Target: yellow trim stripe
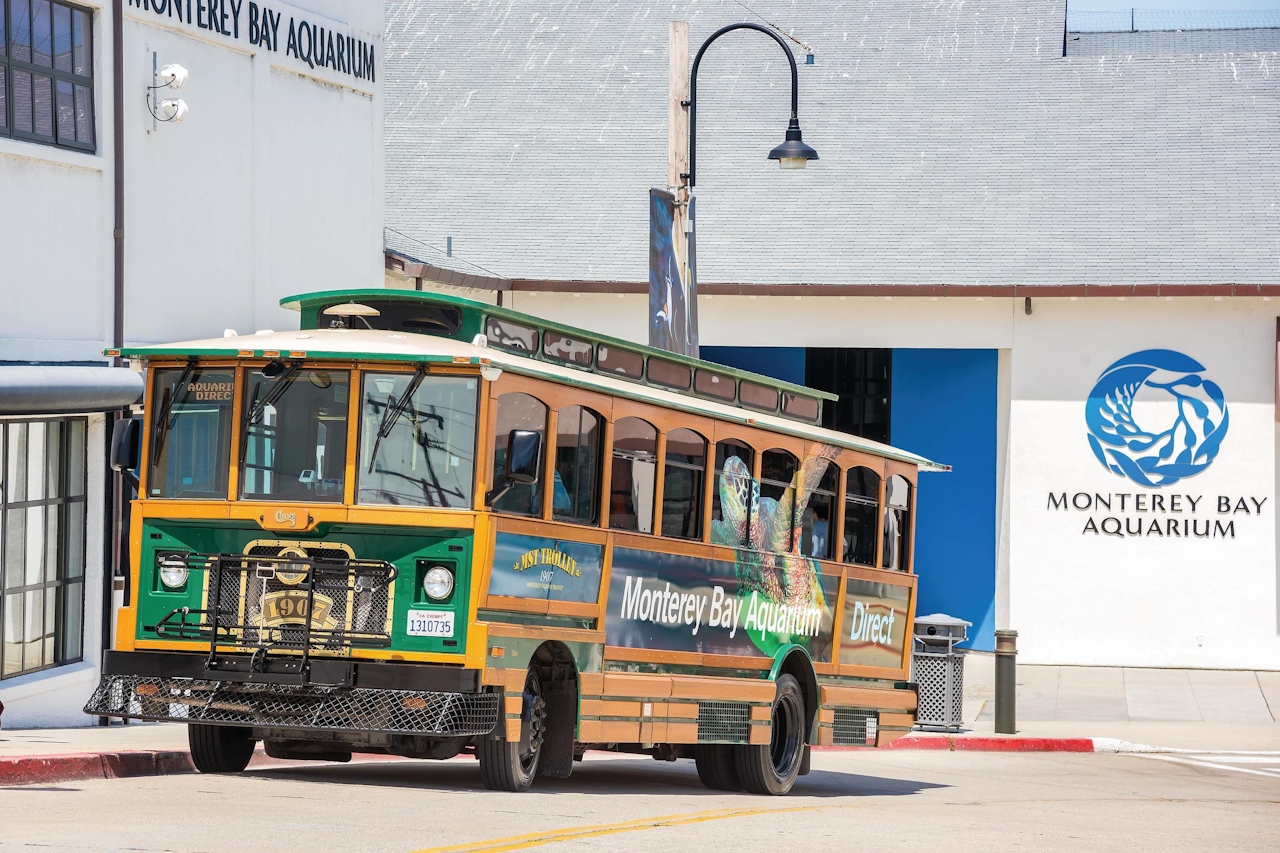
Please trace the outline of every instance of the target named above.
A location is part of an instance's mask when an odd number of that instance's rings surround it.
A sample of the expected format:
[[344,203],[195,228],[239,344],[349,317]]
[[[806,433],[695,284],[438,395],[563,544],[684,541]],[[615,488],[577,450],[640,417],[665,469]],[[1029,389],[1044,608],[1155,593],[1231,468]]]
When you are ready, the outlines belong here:
[[852,805],[823,805],[787,808],[726,809],[646,818],[616,823],[548,830],[522,835],[471,842],[457,845],[423,848],[412,853],[499,853],[566,841],[665,827],[768,814],[782,814],[834,809],[851,809]]

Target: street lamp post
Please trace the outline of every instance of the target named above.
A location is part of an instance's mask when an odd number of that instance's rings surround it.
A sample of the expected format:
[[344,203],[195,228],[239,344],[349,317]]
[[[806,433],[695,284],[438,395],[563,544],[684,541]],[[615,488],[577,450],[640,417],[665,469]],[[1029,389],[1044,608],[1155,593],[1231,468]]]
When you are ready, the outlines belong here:
[[[819,159],[816,150],[803,142],[798,119],[798,73],[794,55],[782,37],[774,30],[752,23],[735,23],[716,30],[699,48],[690,73],[688,63],[688,23],[674,20],[670,24],[670,66],[668,116],[669,135],[666,203],[670,212],[658,217],[651,207],[650,294],[650,344],[664,346],[693,356],[698,354],[696,277],[693,258],[694,202],[690,192],[696,184],[696,151],[695,138],[697,73],[704,53],[719,37],[737,30],[754,30],[770,37],[782,48],[790,65],[791,83],[790,119],[783,143],[770,150],[768,159],[777,160],[783,169],[803,169],[809,160]],[[670,246],[670,257],[653,246]]]
[[720,37],[735,30],[748,29],[763,33],[775,40],[785,53],[790,66],[791,82],[790,120],[785,135],[785,141],[769,152],[768,159],[777,160],[783,169],[803,169],[808,161],[819,159],[816,150],[803,142],[798,119],[798,80],[797,65],[792,51],[783,39],[776,31],[754,23],[736,23],[721,28],[711,35],[703,44],[696,55],[690,76],[689,99],[682,104],[688,108],[689,116],[688,148],[689,154],[689,172],[681,175],[681,179],[686,179],[690,188],[696,186],[696,90],[698,69],[703,56],[710,45]]

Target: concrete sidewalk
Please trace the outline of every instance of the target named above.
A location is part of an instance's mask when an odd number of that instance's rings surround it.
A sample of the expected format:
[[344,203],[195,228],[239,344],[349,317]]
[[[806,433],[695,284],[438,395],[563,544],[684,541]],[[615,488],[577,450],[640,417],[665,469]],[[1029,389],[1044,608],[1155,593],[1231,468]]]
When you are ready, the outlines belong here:
[[[1019,736],[1108,738],[1179,749],[1280,751],[1280,672],[1227,671],[1018,665],[1017,673],[1017,723]],[[966,731],[984,735],[994,731],[994,655],[970,652],[966,657],[963,714]]]

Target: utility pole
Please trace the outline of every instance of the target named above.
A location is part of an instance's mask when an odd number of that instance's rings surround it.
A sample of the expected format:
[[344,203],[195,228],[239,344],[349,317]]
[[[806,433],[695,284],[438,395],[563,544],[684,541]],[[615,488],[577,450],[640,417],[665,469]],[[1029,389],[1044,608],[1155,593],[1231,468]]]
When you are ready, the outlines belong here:
[[[688,105],[690,96],[688,23],[684,21],[671,21],[669,25],[669,59],[668,148],[667,187],[676,197],[676,209],[672,225],[672,240],[679,263],[682,285],[689,289],[691,279],[689,264],[689,242],[687,228],[690,195],[687,175],[689,171],[689,116]],[[691,316],[696,316],[696,305],[685,305]],[[697,298],[690,292],[690,300]]]

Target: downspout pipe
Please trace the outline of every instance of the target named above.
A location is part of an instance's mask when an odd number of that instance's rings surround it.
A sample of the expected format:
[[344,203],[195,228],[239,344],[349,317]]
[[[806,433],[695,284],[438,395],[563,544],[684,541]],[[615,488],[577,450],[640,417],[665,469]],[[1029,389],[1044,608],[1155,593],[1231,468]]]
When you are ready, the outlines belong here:
[[[112,95],[114,209],[113,222],[113,304],[112,347],[118,350],[124,343],[125,246],[124,149],[125,142],[123,0],[117,0],[111,4],[112,40]],[[102,590],[101,653],[112,647],[112,628],[114,605],[114,580],[121,566],[123,520],[128,502],[124,490],[123,478],[106,466],[107,473],[104,493],[104,534]],[[109,448],[111,433],[120,414],[111,412],[105,419],[105,446]],[[121,368],[121,359],[117,357],[112,360],[113,367]],[[98,719],[101,725],[108,725],[110,719],[103,717]]]

